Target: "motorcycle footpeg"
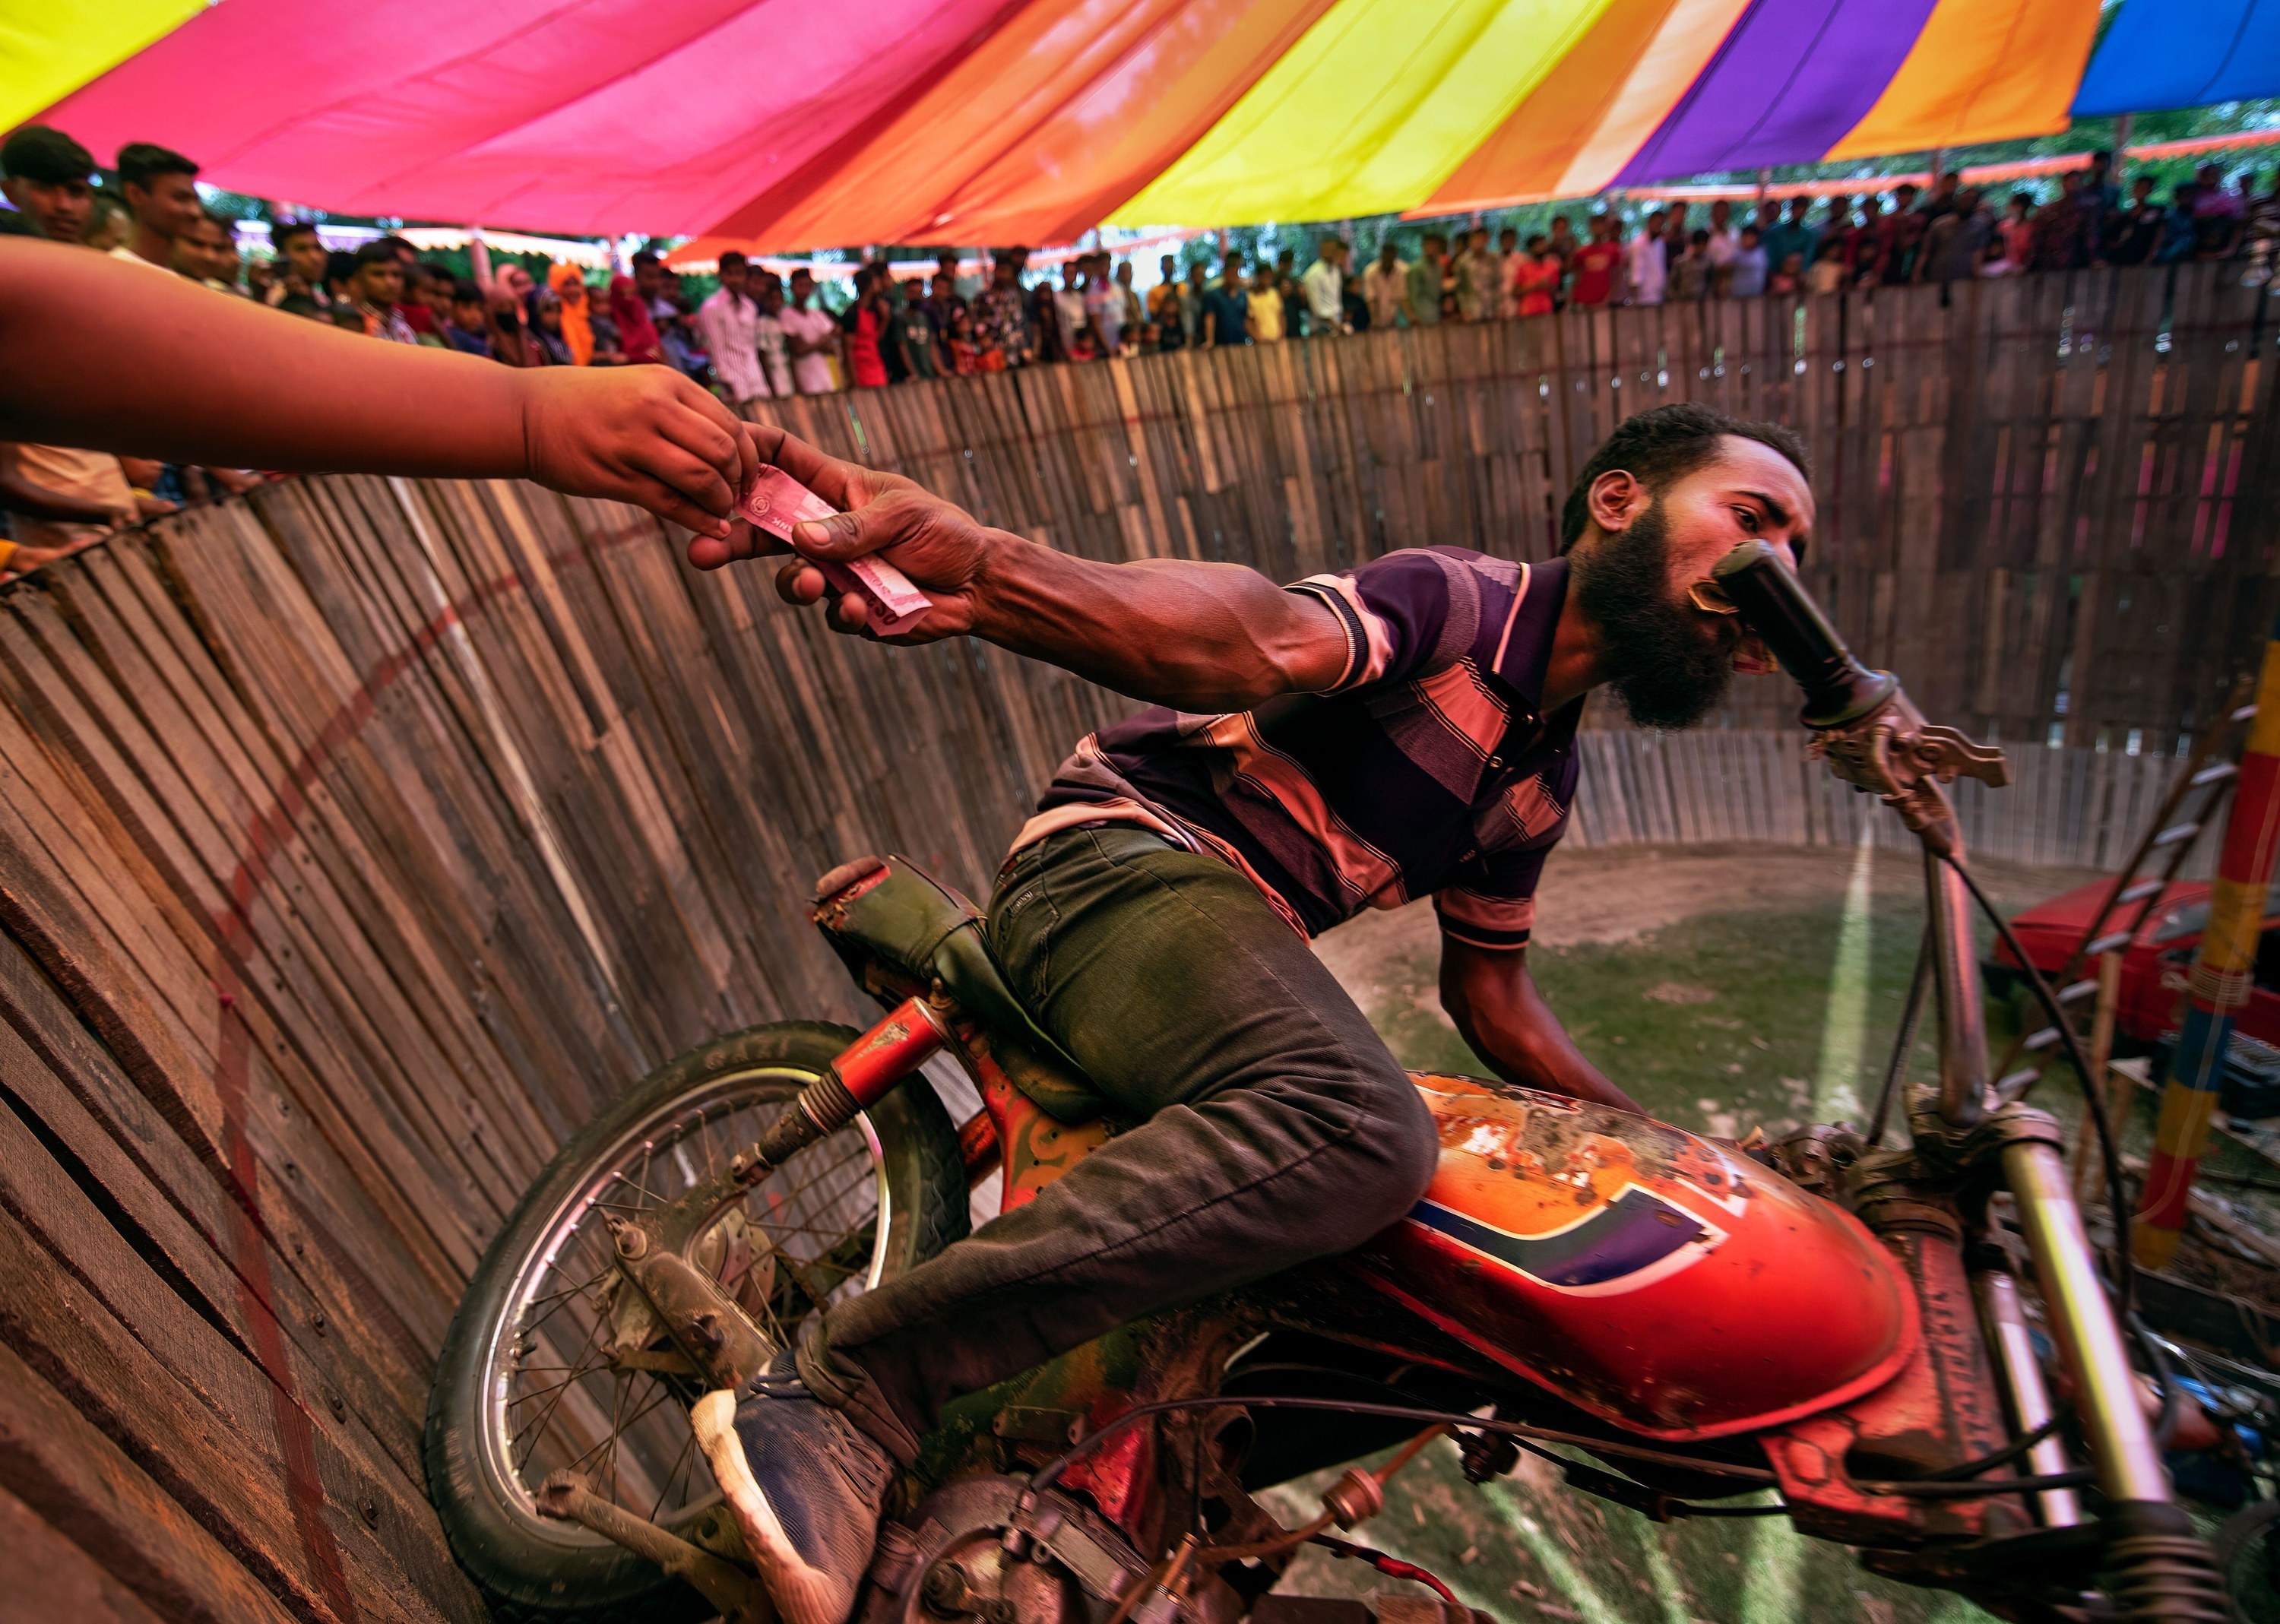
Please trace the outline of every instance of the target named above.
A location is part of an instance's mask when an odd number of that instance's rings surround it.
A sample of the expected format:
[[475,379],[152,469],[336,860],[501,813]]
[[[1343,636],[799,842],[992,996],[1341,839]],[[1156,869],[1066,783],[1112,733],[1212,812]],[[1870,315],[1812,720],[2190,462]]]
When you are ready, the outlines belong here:
[[768,1601],[751,1575],[718,1556],[681,1538],[652,1522],[594,1494],[584,1474],[564,1469],[548,1477],[535,1500],[542,1515],[577,1523],[651,1561],[667,1573],[685,1580],[720,1611],[725,1624],[766,1624],[771,1616]]

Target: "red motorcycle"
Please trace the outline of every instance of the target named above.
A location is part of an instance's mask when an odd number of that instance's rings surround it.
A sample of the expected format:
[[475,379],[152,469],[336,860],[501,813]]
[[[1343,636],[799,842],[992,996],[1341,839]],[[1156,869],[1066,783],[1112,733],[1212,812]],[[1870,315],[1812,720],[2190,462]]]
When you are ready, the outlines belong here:
[[[1233,1624],[1275,1585],[1302,1543],[1322,1541],[1448,1593],[1432,1575],[1336,1537],[1379,1509],[1385,1479],[1427,1441],[1452,1434],[1475,1482],[1511,1470],[1522,1449],[1551,1456],[1572,1485],[1662,1519],[1744,1510],[1725,1502],[1772,1490],[1799,1531],[1856,1547],[1877,1573],[1956,1592],[2014,1620],[2223,1621],[2228,1612],[2208,1551],[2172,1497],[2132,1344],[2128,1257],[2103,1259],[2086,1236],[2053,1119],[1991,1086],[1968,911],[1976,897],[1942,785],[1961,773],[2003,783],[2002,758],[1919,717],[1891,677],[1858,666],[1769,548],[1752,542],[1721,563],[1717,579],[1806,692],[1813,748],[1842,779],[1880,796],[1922,839],[1929,906],[1925,956],[1941,1042],[1939,1081],[1886,1093],[1869,1125],[1816,1127],[1752,1150],[1563,1097],[1460,1077],[1416,1076],[1441,1129],[1439,1172],[1410,1216],[1359,1251],[1141,1322],[956,1405],[892,1499],[858,1617],[1014,1624]],[[430,1487],[457,1556],[505,1619],[551,1621],[773,1617],[755,1567],[775,1574],[782,1531],[751,1515],[732,1397],[820,1308],[917,1264],[967,1232],[969,1186],[998,1172],[1010,1209],[1106,1139],[1074,1069],[1005,986],[967,902],[902,859],[861,858],[822,878],[813,917],[885,1017],[867,1031],[787,1022],[727,1036],[659,1071],[564,1147],[492,1245],[442,1353],[425,1443]],[[1285,1528],[1253,1498],[1264,1489],[1408,1439],[1386,1466],[1349,1469],[1309,1521]],[[964,1079],[982,1107],[955,1128],[942,1101]]]

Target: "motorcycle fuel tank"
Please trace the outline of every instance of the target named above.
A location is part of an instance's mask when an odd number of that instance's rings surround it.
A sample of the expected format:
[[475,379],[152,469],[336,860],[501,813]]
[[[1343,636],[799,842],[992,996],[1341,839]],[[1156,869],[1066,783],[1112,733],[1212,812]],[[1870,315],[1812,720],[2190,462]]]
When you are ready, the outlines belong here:
[[1451,1076],[1412,1074],[1437,1120],[1441,1149],[1437,1176],[1409,1217],[1370,1243],[1356,1258],[1372,1282],[1448,1332],[1574,1404],[1638,1435],[1669,1440],[1711,1438],[1778,1424],[1845,1402],[1888,1381],[1912,1351],[1918,1334],[1915,1301],[1891,1257],[1852,1215],[1730,1149],[1642,1117],[1547,1094]]

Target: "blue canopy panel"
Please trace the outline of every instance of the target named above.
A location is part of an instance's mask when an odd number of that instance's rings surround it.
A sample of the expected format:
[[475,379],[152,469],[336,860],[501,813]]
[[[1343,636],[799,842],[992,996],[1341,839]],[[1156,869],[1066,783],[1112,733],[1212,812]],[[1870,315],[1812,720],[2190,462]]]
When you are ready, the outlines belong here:
[[2280,96],[2280,0],[2127,0],[2093,56],[2070,111],[2081,116],[2189,108],[2236,100]]

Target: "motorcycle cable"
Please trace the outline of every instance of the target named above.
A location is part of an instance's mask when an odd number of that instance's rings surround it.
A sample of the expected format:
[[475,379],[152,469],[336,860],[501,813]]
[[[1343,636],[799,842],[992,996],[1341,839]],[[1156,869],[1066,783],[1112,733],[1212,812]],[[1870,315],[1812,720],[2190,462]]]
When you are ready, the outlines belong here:
[[[1675,1517],[1751,1517],[1790,1514],[1791,1508],[1785,1501],[1746,1506],[1727,1506],[1705,1505],[1660,1494],[1661,1520]],[[1564,1468],[1568,1487],[1621,1505],[1631,1505],[1582,1483],[1574,1477],[1572,1468],[1586,1464],[1560,1455],[1530,1440],[1514,1439],[1518,1447],[1546,1462]],[[1649,1494],[1659,1493],[1649,1485],[1630,1479],[1620,1480]]]
[[1926,1482],[1951,1482],[1972,1479],[2018,1459],[2053,1435],[2070,1412],[2070,1407],[2061,1407],[2036,1428],[2001,1449],[1977,1459],[1945,1467],[1927,1474]]
[[2117,1317],[2125,1322],[2134,1315],[2135,1285],[2134,1262],[2126,1237],[2128,1200],[2119,1145],[2104,1096],[2101,1080],[2096,1077],[2078,1039],[2044,975],[2025,953],[2010,926],[1967,865],[1950,854],[1942,858],[1956,872],[1994,926],[2001,941],[2021,966],[2046,1016],[2060,1035],[2070,1064],[2081,1081],[2084,1103],[2099,1140],[2114,1240],[2107,1251],[2112,1278],[2108,1285]]
[[1230,1405],[1360,1415],[1429,1425],[1437,1423],[1461,1430],[1486,1431],[1513,1437],[1571,1444],[1589,1451],[1617,1454],[1667,1466],[1733,1479],[1752,1489],[1775,1485],[1777,1474],[1766,1468],[1711,1462],[1621,1442],[1552,1430],[1459,1412],[1309,1397],[1215,1395],[1155,1401],[1124,1411],[1044,1466],[1031,1479],[1023,1498],[1029,1499],[1050,1489],[1070,1466],[1128,1426],[1154,1413]]
[[2156,1448],[2166,1451],[2171,1444],[2184,1419],[2186,1395],[2176,1378],[2175,1369],[2162,1343],[2140,1315],[2133,1312],[2129,1317],[2128,1327],[2147,1360],[2162,1398],[2162,1408],[2153,1434]]
[[1881,1145],[1899,1090],[1899,1086],[1915,1042],[1926,989],[1931,970],[1930,928],[1928,922],[1919,942],[1919,950],[1904,1011],[1876,1106],[1864,1139],[1871,1150]]

